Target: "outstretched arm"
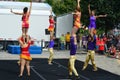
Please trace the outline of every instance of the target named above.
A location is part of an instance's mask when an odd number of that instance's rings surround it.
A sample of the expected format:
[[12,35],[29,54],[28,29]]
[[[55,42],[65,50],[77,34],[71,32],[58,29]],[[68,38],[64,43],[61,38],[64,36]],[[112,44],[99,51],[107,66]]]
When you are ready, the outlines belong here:
[[103,15],[99,15],[95,17],[97,18],[102,17],[107,17],[107,14]]
[[30,0],[30,4],[29,11],[29,16],[31,14],[32,6],[32,0]]
[[19,15],[23,15],[23,13],[13,12],[11,8],[11,13]]
[[88,6],[89,15],[91,15],[90,3]]

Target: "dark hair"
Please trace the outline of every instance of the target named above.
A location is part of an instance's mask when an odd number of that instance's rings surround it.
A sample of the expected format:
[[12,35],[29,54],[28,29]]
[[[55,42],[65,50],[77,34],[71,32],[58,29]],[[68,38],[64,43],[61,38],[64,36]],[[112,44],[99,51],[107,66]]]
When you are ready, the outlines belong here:
[[81,12],[81,11],[80,7],[76,7],[75,11],[76,13],[76,11]]
[[49,18],[53,17],[53,15],[50,15]]
[[27,13],[28,9],[26,6],[23,10],[23,13]]
[[89,34],[88,37],[88,42],[90,37],[92,39],[89,41],[92,41],[94,40],[93,36]]

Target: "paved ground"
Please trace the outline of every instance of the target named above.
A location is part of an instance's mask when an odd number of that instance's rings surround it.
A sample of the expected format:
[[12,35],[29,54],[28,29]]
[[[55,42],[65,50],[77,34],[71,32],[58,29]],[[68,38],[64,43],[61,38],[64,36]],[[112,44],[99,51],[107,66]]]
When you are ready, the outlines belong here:
[[[33,61],[31,63],[32,78],[31,80],[72,80],[66,78],[68,74],[67,70],[67,66],[69,55],[69,51],[61,51],[55,50],[54,63],[52,66],[49,66],[47,63],[47,59],[49,56],[49,52],[47,51],[43,51],[42,54],[36,54],[30,55],[33,57]],[[107,57],[103,55],[100,55],[96,54],[95,59],[97,65],[99,69],[98,72],[93,72],[92,69],[91,63],[85,71],[81,71],[83,64],[84,61],[86,56],[86,52],[82,51],[78,51],[77,56],[76,67],[78,71],[78,72],[81,76],[81,79],[79,80],[120,80],[120,60],[112,58]],[[11,54],[3,51],[3,53],[1,50],[0,55],[0,80],[18,80],[16,75],[18,75],[14,73],[18,73],[19,69],[18,71],[19,68],[16,63],[19,58],[19,54]],[[4,78],[6,77],[2,75],[7,75],[6,79]],[[25,80],[27,79],[23,79],[21,80]],[[33,78],[34,76],[34,79]]]

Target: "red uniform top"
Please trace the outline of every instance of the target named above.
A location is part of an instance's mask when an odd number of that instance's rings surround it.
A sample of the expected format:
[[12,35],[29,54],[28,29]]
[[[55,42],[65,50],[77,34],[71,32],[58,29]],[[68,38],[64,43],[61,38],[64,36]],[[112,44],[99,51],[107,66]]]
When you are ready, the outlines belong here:
[[[21,48],[21,53],[20,58],[22,58],[28,60],[32,60],[32,59],[29,52],[29,48],[31,43],[29,41],[27,45],[28,46]],[[21,41],[24,42],[23,38],[21,36]]]
[[49,31],[53,31],[54,30],[54,26],[55,22],[54,19],[49,19],[49,23],[50,23],[48,30]]
[[22,16],[22,27],[25,28],[29,28],[29,20],[28,22],[29,18],[29,15],[26,15],[26,14]]

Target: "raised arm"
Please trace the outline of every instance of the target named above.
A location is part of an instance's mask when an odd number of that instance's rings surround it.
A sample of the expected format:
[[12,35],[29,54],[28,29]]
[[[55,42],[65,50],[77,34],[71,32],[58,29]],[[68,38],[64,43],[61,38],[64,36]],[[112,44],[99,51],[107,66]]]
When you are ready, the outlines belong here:
[[32,0],[30,0],[30,4],[29,11],[29,16],[31,14],[32,6]]
[[82,0],[77,0],[77,2],[76,11],[79,11],[76,13],[76,12],[72,12],[72,14],[75,14],[81,15],[80,1]]
[[90,3],[88,6],[89,15],[91,15]]
[[52,7],[50,10],[50,15],[52,15]]
[[21,37],[19,37],[18,40],[19,43],[22,47],[23,43],[21,40]]
[[81,9],[80,8],[80,1],[82,0],[77,0],[77,8]]
[[10,12],[11,12],[11,13],[19,15],[23,15],[23,13],[15,12],[13,12],[12,8]]
[[95,17],[97,18],[104,17],[107,17],[107,14],[103,15],[99,15]]

